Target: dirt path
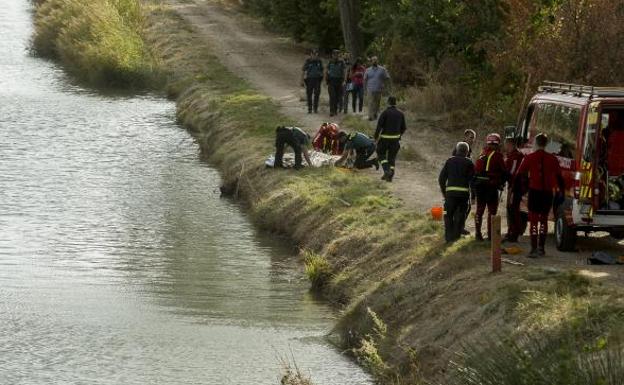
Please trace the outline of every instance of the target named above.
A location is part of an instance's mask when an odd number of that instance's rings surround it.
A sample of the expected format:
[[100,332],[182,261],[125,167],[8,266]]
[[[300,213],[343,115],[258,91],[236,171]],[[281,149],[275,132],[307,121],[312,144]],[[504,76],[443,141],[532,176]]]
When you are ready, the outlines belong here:
[[[305,49],[289,40],[267,32],[258,21],[236,10],[235,2],[211,0],[167,0],[184,18],[194,25],[213,47],[228,67],[278,103],[283,113],[296,121],[312,135],[322,122],[329,120],[326,88],[323,92],[320,114],[308,114],[303,98],[303,90],[299,87],[300,69],[306,57]],[[418,161],[400,161],[397,165],[397,176],[391,187],[394,195],[402,200],[408,209],[420,212],[428,211],[431,206],[442,204],[437,185],[437,171],[454,143],[454,135],[435,129],[435,122],[423,117],[415,119],[411,115],[408,121],[409,130],[403,141],[418,152]],[[524,253],[513,258],[525,264],[564,269],[572,268],[594,277],[624,282],[624,266],[586,266],[586,260],[594,250],[607,250],[616,255],[624,255],[624,247],[605,236],[584,238],[580,236],[578,253],[561,253],[554,250],[553,241],[549,241],[549,259],[531,260],[524,257],[529,247],[526,239],[519,244]],[[382,174],[369,171],[370,176],[377,178]],[[340,115],[337,123],[341,123],[344,115]],[[474,223],[470,217],[468,228]]]
[[[226,2],[196,0],[196,1],[169,0],[177,9],[179,13],[197,28],[215,48],[224,62],[228,67],[281,105],[282,113],[292,118],[312,135],[324,121],[336,121],[342,125],[344,114],[334,118],[329,117],[326,87],[322,91],[322,98],[319,114],[308,114],[304,101],[304,91],[299,85],[302,65],[306,57],[305,49],[287,39],[278,37],[267,32],[258,21],[238,12]],[[397,175],[391,187],[394,195],[401,199],[411,210],[424,211],[442,202],[436,185],[437,177],[432,166],[416,165],[412,162],[400,161],[397,165]],[[422,141],[408,134],[404,140],[414,143]],[[382,173],[371,171],[364,172],[378,179]],[[430,159],[426,155],[420,154],[421,158]],[[351,128],[341,125],[346,130]],[[366,116],[359,115],[363,120]]]

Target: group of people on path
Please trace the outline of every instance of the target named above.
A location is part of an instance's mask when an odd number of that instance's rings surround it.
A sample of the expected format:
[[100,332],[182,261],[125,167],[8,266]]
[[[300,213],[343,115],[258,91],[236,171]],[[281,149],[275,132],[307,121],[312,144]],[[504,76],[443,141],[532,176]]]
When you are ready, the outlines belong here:
[[496,215],[505,185],[507,185],[507,196],[506,201],[508,229],[504,242],[516,242],[523,231],[521,207],[523,196],[528,195],[529,222],[530,226],[531,249],[528,256],[532,258],[544,256],[549,214],[552,208],[556,210],[563,200],[565,188],[563,176],[556,156],[545,151],[549,140],[546,134],[536,135],[533,153],[525,155],[519,150],[516,138],[507,138],[501,150],[501,135],[494,133],[487,135],[485,148],[474,163],[471,158],[472,146],[476,138],[476,133],[472,130],[466,130],[464,141],[457,143],[452,157],[447,160],[439,176],[439,183],[445,202],[445,239],[449,244],[458,240],[465,231],[465,222],[470,211],[471,203],[476,203],[475,223],[477,240],[484,240],[482,233],[483,217],[487,208],[487,237],[491,238],[491,218]]
[[310,143],[315,150],[339,157],[334,164],[338,166],[345,165],[349,160],[353,160],[353,168],[364,169],[375,167],[377,170],[381,167],[383,171],[382,181],[392,182],[395,174],[396,160],[400,147],[400,141],[407,128],[405,116],[396,106],[397,102],[396,97],[390,96],[387,101],[389,106],[382,112],[377,122],[377,126],[373,138],[362,132],[355,132],[349,133],[341,130],[337,123],[323,123],[312,140],[302,128],[279,126],[276,131],[276,151],[274,159],[274,168],[283,168],[283,157],[286,144],[295,152],[295,169],[301,169],[304,157],[309,166],[313,166],[309,155],[308,148]]
[[333,50],[331,58],[325,66],[317,50],[312,50],[302,67],[301,78],[301,84],[306,90],[308,113],[318,113],[322,84],[326,84],[329,96],[329,109],[331,118],[341,112],[347,115],[349,108],[349,96],[351,96],[351,105],[353,113],[362,113],[365,95],[368,100],[368,117],[371,122],[378,118],[382,94],[387,91],[390,81],[390,77],[387,70],[380,65],[376,56],[371,57],[366,64],[360,57],[352,61],[351,54],[347,52],[343,53],[337,50]]

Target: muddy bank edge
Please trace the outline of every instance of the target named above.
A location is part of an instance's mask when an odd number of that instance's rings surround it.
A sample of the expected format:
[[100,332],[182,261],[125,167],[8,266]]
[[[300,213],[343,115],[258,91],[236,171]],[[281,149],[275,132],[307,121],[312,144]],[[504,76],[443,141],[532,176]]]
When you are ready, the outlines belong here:
[[529,333],[544,335],[576,334],[579,346],[593,346],[623,331],[624,305],[615,288],[570,273],[523,267],[510,267],[501,275],[489,275],[487,247],[467,239],[448,249],[442,242],[440,225],[403,207],[380,182],[349,172],[337,170],[276,171],[264,168],[264,160],[273,150],[275,127],[279,124],[297,124],[279,113],[276,105],[222,65],[206,41],[167,2],[144,0],[145,22],[144,40],[162,72],[166,74],[166,93],[177,102],[178,118],[192,133],[200,144],[202,155],[222,172],[225,188],[247,204],[255,222],[261,227],[287,236],[304,252],[307,270],[317,289],[344,311],[335,333],[343,345],[351,347],[358,361],[385,383],[415,383],[423,379],[446,383],[450,376],[449,361],[459,359],[456,353],[486,334],[504,336],[516,340]]

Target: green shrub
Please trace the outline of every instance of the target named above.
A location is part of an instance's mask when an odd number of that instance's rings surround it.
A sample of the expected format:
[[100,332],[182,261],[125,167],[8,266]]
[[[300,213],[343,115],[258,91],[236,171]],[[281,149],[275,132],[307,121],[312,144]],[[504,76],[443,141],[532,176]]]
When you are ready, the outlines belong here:
[[332,271],[331,266],[325,257],[309,251],[306,251],[304,261],[306,274],[311,283],[313,288],[317,289],[321,288],[328,282],[332,275]]
[[144,20],[139,0],[95,0],[87,2],[79,0],[47,0],[36,6],[35,29],[33,44],[34,51],[43,56],[60,59],[70,71],[83,80],[96,85],[117,86],[144,87],[151,81],[154,74],[154,62],[143,41],[142,35]]

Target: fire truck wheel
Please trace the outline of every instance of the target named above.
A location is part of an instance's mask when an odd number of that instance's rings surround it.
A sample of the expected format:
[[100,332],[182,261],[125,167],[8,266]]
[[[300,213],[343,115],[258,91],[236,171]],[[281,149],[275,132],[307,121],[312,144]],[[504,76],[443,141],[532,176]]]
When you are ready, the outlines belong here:
[[557,249],[560,251],[574,251],[577,237],[577,233],[575,229],[569,226],[565,217],[565,214],[563,210],[559,210],[556,220],[555,225],[555,236]]

